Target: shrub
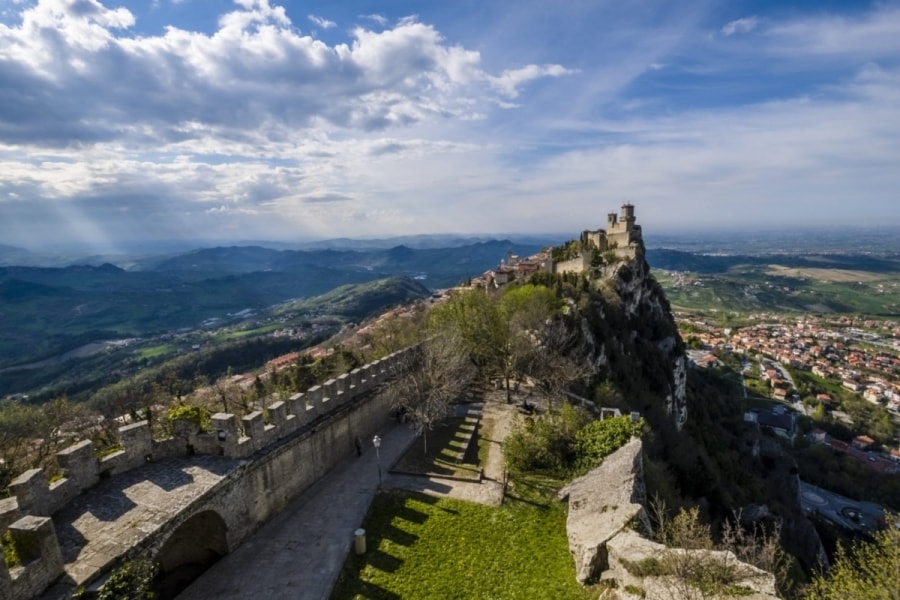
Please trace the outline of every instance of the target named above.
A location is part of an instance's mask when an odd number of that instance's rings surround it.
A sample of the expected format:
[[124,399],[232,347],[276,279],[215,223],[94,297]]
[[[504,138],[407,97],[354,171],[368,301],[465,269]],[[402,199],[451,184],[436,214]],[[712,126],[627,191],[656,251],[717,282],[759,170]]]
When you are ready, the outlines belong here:
[[577,457],[576,470],[581,473],[588,472],[601,464],[604,458],[628,442],[632,436],[639,436],[644,426],[643,419],[633,423],[629,415],[590,422],[576,433],[575,450]]
[[2,536],[0,536],[0,548],[2,548],[3,553],[3,557],[7,567],[10,568],[20,565],[22,561],[10,532],[8,531]]
[[625,444],[633,435],[640,435],[644,422],[632,423],[629,416],[618,417],[595,421],[584,411],[564,402],[562,409],[537,417],[529,418],[515,427],[504,443],[504,454],[508,468],[514,473],[537,472],[563,478],[584,473],[600,465],[604,458]]
[[97,596],[98,600],[118,600],[126,598],[130,600],[150,600],[157,597],[152,587],[159,568],[157,564],[148,560],[133,560],[125,563],[113,572],[102,588]]
[[874,600],[892,600],[898,597],[896,576],[900,569],[900,529],[890,528],[875,534],[873,542],[856,544],[849,552],[840,546],[835,561],[828,576],[822,575],[815,577],[807,595],[807,600],[833,600],[849,598],[862,598]]
[[22,536],[14,538],[10,531],[6,531],[4,535],[0,537],[0,546],[2,546],[4,561],[9,568],[21,565],[28,562],[33,559],[38,557],[40,550],[38,541],[36,537]]
[[181,420],[194,424],[198,431],[208,431],[211,425],[211,420],[209,410],[202,406],[190,405],[178,405],[169,409],[168,414],[168,418],[170,422]]
[[516,425],[504,443],[504,454],[508,469],[514,473],[541,472],[563,478],[569,474],[576,459],[575,444],[577,432],[590,421],[590,416],[565,402],[560,410],[547,413],[538,417],[531,417]]

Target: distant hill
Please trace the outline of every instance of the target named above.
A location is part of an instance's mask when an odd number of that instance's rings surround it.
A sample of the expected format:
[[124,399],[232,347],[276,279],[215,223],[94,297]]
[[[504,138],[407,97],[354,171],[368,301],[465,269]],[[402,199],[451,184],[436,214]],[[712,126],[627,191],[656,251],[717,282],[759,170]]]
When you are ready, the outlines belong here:
[[25,264],[29,264],[33,258],[32,253],[26,249],[18,247],[2,244],[0,244],[0,265]]
[[195,328],[206,319],[223,317],[247,309],[258,311],[290,300],[314,297],[349,284],[360,284],[387,278],[402,278],[364,294],[357,292],[332,302],[335,311],[354,319],[382,300],[390,304],[403,297],[418,297],[432,289],[448,287],[499,264],[508,252],[528,256],[540,247],[518,245],[506,240],[494,240],[449,248],[418,249],[400,245],[391,248],[361,251],[323,249],[306,251],[269,249],[257,246],[235,246],[201,249],[175,255],[140,260],[128,271],[112,264],[57,267],[13,266],[0,267],[0,311],[5,325],[0,330],[0,367],[28,363],[61,353],[86,343],[112,337],[138,337],[186,328]]
[[232,246],[200,249],[156,261],[148,260],[137,266],[141,271],[164,272],[192,280],[261,272],[301,275],[311,267],[329,269],[337,273],[343,273],[352,281],[396,275],[417,277],[433,288],[453,286],[469,276],[479,274],[497,265],[510,252],[521,255],[530,255],[541,249],[539,245],[517,244],[509,240],[491,240],[447,248],[415,248],[404,245],[360,251],[327,249],[305,250],[275,250],[258,246]]
[[366,283],[341,286],[327,293],[312,299],[288,303],[278,307],[276,313],[317,308],[325,310],[330,314],[356,319],[362,318],[390,307],[408,303],[413,300],[427,297],[431,293],[429,289],[417,281],[404,277],[393,277]]
[[838,269],[884,273],[900,273],[900,255],[892,256],[874,256],[866,254],[819,254],[813,253],[801,254],[778,253],[755,255],[738,255],[715,253],[702,253],[660,248],[647,249],[647,259],[652,267],[666,270],[687,271],[706,274],[727,272],[735,267],[760,266],[776,264],[788,267]]

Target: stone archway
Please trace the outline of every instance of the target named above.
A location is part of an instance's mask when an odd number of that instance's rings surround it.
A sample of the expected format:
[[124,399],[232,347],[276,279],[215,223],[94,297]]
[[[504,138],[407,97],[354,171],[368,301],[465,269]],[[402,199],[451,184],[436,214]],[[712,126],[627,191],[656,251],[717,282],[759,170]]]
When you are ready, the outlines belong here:
[[156,560],[160,567],[158,582],[156,587],[159,600],[166,600],[174,598],[204,572],[222,557],[228,554],[227,525],[221,516],[213,510],[207,510],[194,515],[180,525],[165,543],[157,555]]

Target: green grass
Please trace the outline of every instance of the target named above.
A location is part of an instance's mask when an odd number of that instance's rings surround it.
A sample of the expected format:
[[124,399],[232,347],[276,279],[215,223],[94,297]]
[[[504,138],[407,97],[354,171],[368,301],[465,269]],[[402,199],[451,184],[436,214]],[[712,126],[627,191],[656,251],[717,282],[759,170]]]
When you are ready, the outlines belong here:
[[244,338],[246,337],[257,336],[272,332],[284,326],[284,324],[274,323],[251,329],[235,330],[219,333],[213,336],[213,339],[218,342],[230,341]]
[[170,354],[175,350],[171,344],[163,344],[144,348],[142,348],[138,353],[138,357],[141,359],[153,359]]
[[427,454],[426,449],[425,438],[419,437],[393,467],[394,470],[408,473],[478,479],[482,463],[468,462],[473,457],[469,449],[474,444],[477,448],[477,434],[473,435],[478,420],[471,417],[448,418],[444,423],[427,432]]
[[499,508],[410,492],[389,492],[377,496],[363,525],[367,533],[367,553],[361,556],[350,554],[332,595],[333,600],[414,598],[418,600],[473,599],[540,599],[557,600],[598,598],[599,590],[582,588],[575,580],[574,564],[569,554],[565,528],[566,505],[554,499],[555,486],[535,480],[516,484],[509,499]]

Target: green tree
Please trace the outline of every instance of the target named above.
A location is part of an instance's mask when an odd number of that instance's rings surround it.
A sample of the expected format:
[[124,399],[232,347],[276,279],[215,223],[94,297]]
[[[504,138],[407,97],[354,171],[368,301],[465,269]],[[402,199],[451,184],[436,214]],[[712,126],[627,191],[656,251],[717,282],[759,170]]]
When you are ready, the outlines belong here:
[[39,406],[10,402],[0,404],[0,478],[0,490],[5,490],[13,477],[30,468],[47,468],[52,472],[55,468],[55,454],[77,439],[85,437],[95,422],[92,414],[84,405],[70,403],[64,396]]
[[525,284],[509,286],[500,294],[493,294],[480,290],[470,290],[455,294],[450,299],[434,309],[429,316],[429,327],[451,327],[458,331],[461,340],[472,362],[481,373],[501,377],[507,394],[507,401],[511,400],[512,381],[517,377],[526,373],[541,342],[539,334],[559,307],[560,301],[551,289],[540,285]]
[[873,541],[858,543],[848,551],[840,546],[833,566],[828,574],[820,574],[814,578],[807,595],[807,600],[843,600],[847,599],[882,600],[897,600],[900,596],[900,589],[897,584],[897,575],[900,571],[900,531],[893,526],[875,534]]

